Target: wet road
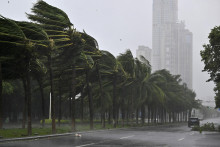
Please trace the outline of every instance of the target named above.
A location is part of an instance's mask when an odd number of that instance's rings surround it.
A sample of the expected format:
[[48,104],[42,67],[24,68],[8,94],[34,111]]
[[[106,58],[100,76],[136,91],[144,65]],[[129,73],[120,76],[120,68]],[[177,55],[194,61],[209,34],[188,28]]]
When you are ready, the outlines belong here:
[[149,127],[122,129],[108,130],[83,133],[81,137],[75,137],[75,135],[66,136],[53,138],[48,138],[36,140],[25,141],[21,141],[5,143],[0,144],[1,147],[60,147],[94,147],[98,146],[103,147],[101,146],[107,147],[114,146],[112,147],[122,146],[126,146],[136,147],[140,146],[159,147],[220,147],[220,133],[214,132],[204,132],[202,133],[191,131],[192,130],[186,126],[188,125],[182,125],[173,127],[175,126],[170,127],[166,126]]

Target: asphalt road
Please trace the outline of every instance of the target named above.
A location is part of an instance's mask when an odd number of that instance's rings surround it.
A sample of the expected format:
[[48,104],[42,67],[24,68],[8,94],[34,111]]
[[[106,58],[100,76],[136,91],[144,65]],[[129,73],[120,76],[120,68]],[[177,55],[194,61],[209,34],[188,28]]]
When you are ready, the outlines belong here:
[[9,142],[0,144],[0,147],[94,147],[98,146],[103,147],[117,146],[136,147],[140,146],[159,147],[220,147],[220,133],[214,132],[202,132],[202,133],[191,131],[192,130],[186,126],[188,125],[183,125],[179,126],[174,126],[170,127],[166,126],[150,127],[146,127],[123,129],[119,129],[99,131],[94,131],[83,133],[81,133],[82,137],[77,137],[74,135],[51,138],[48,138],[36,140],[22,141]]

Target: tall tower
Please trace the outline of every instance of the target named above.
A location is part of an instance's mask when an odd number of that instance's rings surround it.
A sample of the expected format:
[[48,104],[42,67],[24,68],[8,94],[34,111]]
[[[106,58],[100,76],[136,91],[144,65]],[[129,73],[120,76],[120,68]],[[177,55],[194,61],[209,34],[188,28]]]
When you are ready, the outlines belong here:
[[153,70],[166,69],[170,70],[172,74],[173,73],[176,73],[175,68],[174,61],[175,63],[175,55],[173,51],[176,47],[176,37],[177,35],[175,31],[176,29],[176,24],[178,20],[178,1],[176,0],[154,0],[153,3],[153,37],[152,35],[153,41],[153,61],[152,59]]
[[174,75],[180,74],[183,82],[187,83],[188,87],[192,89],[192,33],[185,29],[185,26],[183,22],[179,23],[178,20],[178,0],[153,0],[153,18],[152,47],[152,67],[153,71],[162,69],[166,69],[170,71]]
[[178,19],[178,0],[153,0],[153,25],[161,24],[165,24],[176,23]]

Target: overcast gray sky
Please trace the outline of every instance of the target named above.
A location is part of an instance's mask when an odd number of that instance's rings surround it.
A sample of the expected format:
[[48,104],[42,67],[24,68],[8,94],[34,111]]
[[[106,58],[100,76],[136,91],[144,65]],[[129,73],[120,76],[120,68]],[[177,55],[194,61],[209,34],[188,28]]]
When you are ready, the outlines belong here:
[[[66,12],[77,30],[82,31],[83,29],[92,36],[97,39],[100,49],[109,51],[116,56],[126,50],[124,49],[131,49],[135,57],[138,45],[143,45],[152,47],[152,8],[153,0],[44,0],[54,6],[58,7]],[[185,20],[186,28],[193,32],[193,88],[197,94],[197,98],[205,100],[206,99],[214,100],[214,91],[213,93],[214,84],[205,82],[209,77],[208,73],[201,72],[203,68],[199,52],[203,49],[202,45],[209,42],[207,37],[211,29],[215,26],[220,25],[220,0],[179,0],[179,20]],[[0,15],[17,20],[27,20],[25,13],[26,12],[30,13],[30,9],[37,0],[0,0]]]

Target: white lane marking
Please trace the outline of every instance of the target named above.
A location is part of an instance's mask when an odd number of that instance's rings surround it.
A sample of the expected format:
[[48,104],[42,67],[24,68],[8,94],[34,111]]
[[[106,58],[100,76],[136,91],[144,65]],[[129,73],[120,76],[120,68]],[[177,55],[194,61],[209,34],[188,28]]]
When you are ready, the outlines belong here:
[[194,132],[190,134],[190,135],[194,135]]
[[136,135],[131,135],[133,136],[122,137],[119,139],[124,139],[134,137]]
[[94,144],[96,143],[92,143],[88,144],[77,146],[75,147],[82,147],[89,146]]
[[185,140],[184,139],[184,138],[182,138],[177,141]]

